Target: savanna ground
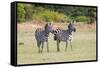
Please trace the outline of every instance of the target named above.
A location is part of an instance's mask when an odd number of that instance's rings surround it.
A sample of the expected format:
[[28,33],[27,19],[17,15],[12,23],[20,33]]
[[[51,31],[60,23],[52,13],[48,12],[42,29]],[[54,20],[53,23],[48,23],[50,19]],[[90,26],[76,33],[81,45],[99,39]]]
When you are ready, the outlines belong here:
[[[92,60],[96,60],[96,25],[94,24],[89,25],[87,24],[76,24],[77,30],[77,31],[73,33],[73,40],[72,44],[73,48],[72,52],[70,47],[67,48],[67,51],[65,51],[65,42],[61,42],[60,47],[60,52],[57,52],[56,43],[57,42],[53,40],[53,34],[50,34],[49,39],[49,48],[50,52],[48,54],[46,50],[46,45],[44,45],[44,48],[43,53],[38,53],[38,50],[35,38],[34,33],[37,27],[38,28],[43,27],[43,25],[41,24],[39,25],[31,23],[26,23],[28,24],[23,23],[22,24],[18,24],[17,26],[18,30],[17,34],[18,38],[17,43],[18,44],[17,47],[18,47],[17,54],[18,54],[17,56],[17,60],[18,64],[30,64],[45,63],[61,62],[81,61]],[[67,25],[68,26],[65,22],[65,24],[61,24],[62,23],[58,24],[54,24],[54,25],[63,29],[67,29]]]

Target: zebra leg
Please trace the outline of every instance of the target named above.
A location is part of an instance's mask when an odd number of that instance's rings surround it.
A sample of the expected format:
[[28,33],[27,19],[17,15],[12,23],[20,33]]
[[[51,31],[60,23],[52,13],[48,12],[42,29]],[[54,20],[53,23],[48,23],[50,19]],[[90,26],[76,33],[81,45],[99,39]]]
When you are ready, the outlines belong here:
[[68,45],[68,41],[66,41],[66,45],[65,52],[67,49]]
[[57,52],[61,51],[60,50],[59,47],[60,41],[57,41]]
[[70,41],[70,45],[72,51],[72,41],[70,39],[69,43]]
[[47,52],[49,52],[48,40],[47,43]]
[[40,42],[37,41],[38,51],[40,54]]
[[42,48],[41,53],[42,53],[44,45],[44,42],[42,42]]
[[40,53],[40,45],[38,48],[38,52]]

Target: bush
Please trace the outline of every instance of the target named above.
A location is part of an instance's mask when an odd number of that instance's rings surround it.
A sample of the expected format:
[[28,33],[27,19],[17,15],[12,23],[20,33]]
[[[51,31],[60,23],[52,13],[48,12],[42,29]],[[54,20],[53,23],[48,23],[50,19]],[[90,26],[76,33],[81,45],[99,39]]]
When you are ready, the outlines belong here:
[[25,9],[24,4],[20,4],[19,2],[17,10],[17,20],[18,22],[22,22],[25,21],[25,12],[26,14],[24,7]]
[[89,19],[85,16],[77,16],[76,19],[77,22],[87,22],[88,20]]
[[39,20],[37,19],[44,21],[51,22],[52,21],[56,22],[65,21],[66,19],[65,20],[65,15],[61,13],[56,12],[48,10],[43,11],[36,13],[38,14],[33,14],[33,19],[36,20],[34,19]]
[[50,21],[59,22],[63,22],[61,23],[66,22],[70,22],[72,20],[76,20],[78,22],[83,22],[94,23],[94,22],[96,19],[96,10],[97,12],[96,8],[90,7],[92,8],[88,7],[87,8],[83,7],[79,7],[67,6],[56,6],[54,5],[50,6],[52,5],[47,5],[33,4],[24,4],[18,3],[17,6],[17,21],[20,22],[29,21],[36,20],[43,21],[52,22]]

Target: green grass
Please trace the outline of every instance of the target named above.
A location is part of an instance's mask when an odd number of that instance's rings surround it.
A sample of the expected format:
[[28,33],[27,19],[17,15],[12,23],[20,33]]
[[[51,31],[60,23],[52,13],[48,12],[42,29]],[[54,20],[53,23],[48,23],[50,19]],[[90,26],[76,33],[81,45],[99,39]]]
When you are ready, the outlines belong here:
[[[93,31],[89,31],[85,30],[87,31],[83,30],[85,31],[80,30],[74,33],[73,36],[74,37],[73,40],[72,44],[73,48],[72,52],[71,49],[69,46],[66,52],[65,49],[65,42],[61,42],[60,46],[60,50],[62,51],[58,52],[57,53],[56,43],[57,42],[53,40],[53,36],[54,35],[50,34],[49,41],[49,48],[50,52],[48,54],[46,50],[46,45],[44,45],[44,49],[42,54],[40,54],[39,55],[37,46],[36,41],[34,35],[35,29],[28,30],[20,29],[18,31],[18,43],[17,41],[18,45],[17,44],[18,48],[17,49],[18,53],[17,51],[18,57],[18,64],[29,64],[44,63],[59,62],[63,62],[78,61],[92,60],[96,60],[96,32],[92,30]],[[19,46],[19,43],[23,43],[22,45],[20,44]]]

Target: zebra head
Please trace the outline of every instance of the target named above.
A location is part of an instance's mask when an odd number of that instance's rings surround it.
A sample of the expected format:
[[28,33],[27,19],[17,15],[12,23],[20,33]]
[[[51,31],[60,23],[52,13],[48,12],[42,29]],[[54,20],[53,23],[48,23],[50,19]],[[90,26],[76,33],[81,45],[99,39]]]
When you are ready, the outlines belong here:
[[45,31],[48,33],[53,31],[53,27],[51,23],[47,23],[45,26]]
[[71,22],[68,26],[68,28],[71,32],[73,32],[71,31],[76,32],[76,28],[74,22],[75,21]]

